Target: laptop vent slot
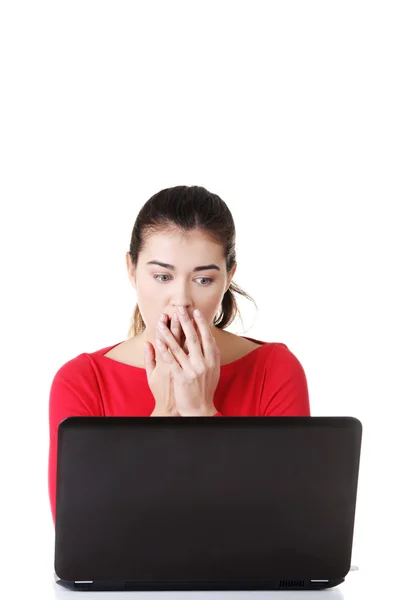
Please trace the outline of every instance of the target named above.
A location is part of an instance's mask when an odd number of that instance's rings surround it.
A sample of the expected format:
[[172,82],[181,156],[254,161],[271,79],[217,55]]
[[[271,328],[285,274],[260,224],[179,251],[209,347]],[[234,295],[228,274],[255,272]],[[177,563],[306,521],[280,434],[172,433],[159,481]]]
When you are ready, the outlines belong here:
[[279,584],[279,588],[291,589],[296,588],[304,588],[304,580],[280,580]]

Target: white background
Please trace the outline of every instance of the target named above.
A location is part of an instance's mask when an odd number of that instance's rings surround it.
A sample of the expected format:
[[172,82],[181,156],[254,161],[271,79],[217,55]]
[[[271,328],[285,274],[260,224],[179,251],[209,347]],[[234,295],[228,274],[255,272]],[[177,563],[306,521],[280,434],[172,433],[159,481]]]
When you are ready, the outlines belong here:
[[353,561],[368,574],[398,560],[399,519],[398,515],[400,370],[399,365],[399,241],[400,91],[400,22],[397,2],[245,1],[116,1],[20,2],[11,0],[0,5],[1,298],[1,544],[3,573],[53,576],[53,531],[47,487],[48,429],[48,396],[52,380],[60,365],[83,352],[90,352],[125,340],[136,299],[126,272],[125,257],[137,212],[149,197],[163,188],[176,185],[202,185],[224,198],[236,222],[238,267],[234,280],[256,300],[258,307],[239,297],[244,323],[236,322],[229,330],[267,341],[283,341],[300,360],[308,378],[312,415],[350,415],[361,419],[364,429],[353,554]]

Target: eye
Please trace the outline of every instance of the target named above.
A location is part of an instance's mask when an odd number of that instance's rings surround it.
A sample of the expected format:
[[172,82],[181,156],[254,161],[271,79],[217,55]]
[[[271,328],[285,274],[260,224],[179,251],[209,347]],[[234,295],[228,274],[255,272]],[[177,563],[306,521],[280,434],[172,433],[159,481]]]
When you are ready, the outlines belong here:
[[207,282],[207,284],[202,284],[200,285],[204,287],[210,285],[214,280],[211,278],[201,277],[198,279],[206,280]]
[[[208,283],[204,284],[200,284],[201,287],[206,287],[215,281],[214,280],[213,278],[201,277],[200,277],[196,279],[199,279],[204,280]],[[157,278],[162,277],[170,277],[166,274],[159,274],[157,275],[153,275],[153,278],[161,283],[165,283],[169,280],[161,280]]]
[[158,275],[154,275],[153,278],[162,283],[165,283],[165,279],[164,281],[160,281],[160,280],[156,278],[161,277],[167,277],[167,275],[165,274],[162,274]]

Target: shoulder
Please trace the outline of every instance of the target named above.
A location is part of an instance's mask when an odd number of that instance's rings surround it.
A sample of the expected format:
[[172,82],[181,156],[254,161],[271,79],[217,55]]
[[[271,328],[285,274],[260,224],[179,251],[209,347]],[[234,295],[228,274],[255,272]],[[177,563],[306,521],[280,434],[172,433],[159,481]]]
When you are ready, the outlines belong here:
[[302,364],[294,352],[292,352],[286,344],[281,342],[269,342],[260,340],[253,338],[249,338],[254,345],[252,350],[248,351],[248,358],[252,360],[257,367],[259,374],[263,373],[264,379],[271,381],[273,380],[277,382],[289,379],[305,380],[305,372]]
[[230,341],[231,352],[241,356],[251,355],[250,357],[253,361],[261,364],[267,371],[273,364],[274,367],[281,366],[288,366],[292,365],[294,368],[302,367],[294,353],[289,349],[287,345],[281,342],[270,342],[246,336],[231,335]]
[[98,403],[99,393],[99,383],[95,361],[91,358],[97,353],[81,353],[67,361],[59,367],[55,374],[51,383],[50,392],[50,403],[54,405],[58,405],[65,402],[67,398],[70,403],[74,398],[80,402],[84,402],[90,399],[90,403]]
[[59,367],[54,377],[56,379],[68,379],[72,377],[75,378],[80,375],[91,378],[95,377],[96,364],[99,356],[103,356],[107,351],[116,347],[115,343],[114,345],[106,347],[89,352],[84,352],[70,359]]
[[59,367],[54,376],[53,382],[63,381],[67,381],[71,379],[81,375],[86,377],[93,373],[93,368],[90,361],[88,353],[82,353],[71,359],[70,359]]
[[280,343],[275,343],[268,360],[265,365],[261,407],[261,413],[266,416],[310,416],[310,406],[308,386],[306,375],[303,367],[297,356],[290,350],[286,344]]
[[270,350],[270,359],[267,367],[272,367],[275,369],[283,369],[286,373],[295,371],[305,373],[302,365],[296,354],[291,351],[286,344],[280,342],[276,342],[271,344],[272,348]]
[[88,415],[102,414],[102,404],[98,379],[91,363],[86,353],[82,353],[64,363],[57,371],[52,381],[50,389],[49,402],[50,420],[54,425],[69,416]]

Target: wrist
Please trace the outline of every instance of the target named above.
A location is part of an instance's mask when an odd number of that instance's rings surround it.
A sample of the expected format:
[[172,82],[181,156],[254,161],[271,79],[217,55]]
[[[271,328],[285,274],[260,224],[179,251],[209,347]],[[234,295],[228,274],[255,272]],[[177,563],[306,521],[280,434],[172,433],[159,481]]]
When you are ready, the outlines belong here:
[[167,411],[162,412],[158,410],[159,411],[155,410],[149,415],[152,417],[168,416],[167,417],[181,416],[178,412],[174,411],[175,412],[165,412]]
[[213,407],[209,407],[202,409],[180,409],[180,414],[182,417],[187,416],[206,416],[208,417],[213,416],[218,413],[218,410],[217,410],[214,405]]

